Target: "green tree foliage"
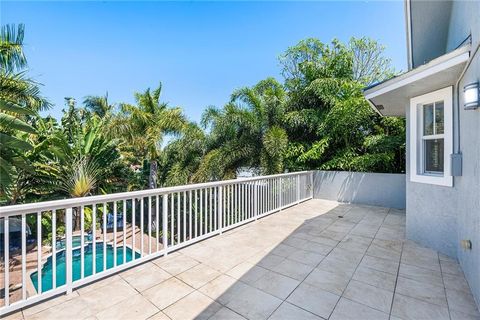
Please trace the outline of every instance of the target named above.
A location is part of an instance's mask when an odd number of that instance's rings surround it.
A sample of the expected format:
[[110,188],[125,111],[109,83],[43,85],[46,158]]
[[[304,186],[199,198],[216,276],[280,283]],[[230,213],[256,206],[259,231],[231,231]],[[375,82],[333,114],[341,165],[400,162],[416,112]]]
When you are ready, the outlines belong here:
[[49,103],[41,97],[38,84],[26,77],[27,62],[23,52],[24,25],[4,25],[0,31],[0,151],[0,196],[8,192],[11,185],[15,183],[15,176],[19,170],[32,170],[25,158],[25,152],[32,150],[32,145],[27,142],[24,137],[29,134],[35,134],[36,130],[31,124],[31,120],[39,110],[43,110],[49,107]]
[[152,91],[149,88],[142,93],[135,93],[136,105],[126,104],[120,104],[121,111],[114,117],[109,125],[112,136],[122,136],[124,151],[132,153],[133,157],[149,165],[148,188],[156,188],[158,185],[158,162],[160,158],[164,136],[168,134],[175,134],[181,131],[185,125],[186,121],[181,108],[170,108],[167,103],[161,102],[160,98],[162,87],[161,82],[158,87]]
[[268,78],[251,87],[245,87],[237,90],[232,94],[230,102],[221,109],[211,107],[207,109],[203,115],[202,124],[210,129],[210,133],[207,143],[208,152],[202,160],[197,171],[194,176],[195,181],[204,181],[222,179],[234,177],[239,169],[246,168],[265,174],[277,173],[284,171],[284,154],[287,147],[288,139],[286,131],[282,126],[282,121],[285,107],[286,95],[282,85],[273,78]]
[[287,153],[288,167],[293,170],[308,169],[388,172],[402,172],[404,168],[404,120],[381,117],[372,110],[363,96],[362,91],[365,85],[375,81],[380,81],[391,76],[393,72],[389,65],[389,61],[382,56],[383,48],[373,40],[352,38],[346,46],[335,39],[329,46],[316,39],[307,39],[288,49],[280,59],[285,79],[285,86],[289,97],[285,117],[285,123],[290,141]]
[[[306,39],[287,49],[279,58],[283,83],[271,78],[259,81],[256,85],[235,90],[226,104],[222,108],[208,107],[202,115],[201,125],[188,121],[179,107],[171,108],[160,99],[162,86],[135,94],[135,104],[113,103],[106,96],[86,96],[79,107],[73,97],[66,97],[61,121],[39,116],[38,112],[49,107],[49,103],[40,95],[39,85],[26,76],[27,65],[23,50],[24,27],[8,25],[2,28],[0,36],[0,198],[3,204],[12,204],[70,197],[80,197],[97,194],[234,178],[244,169],[257,174],[273,174],[288,171],[312,169],[388,172],[404,172],[405,121],[401,118],[381,117],[372,110],[361,93],[365,86],[392,76],[394,72],[380,44],[368,38],[353,38],[346,44],[334,39],[329,45],[316,39]],[[41,223],[48,227],[51,222],[47,213]],[[93,224],[90,213],[86,211],[86,224]]]

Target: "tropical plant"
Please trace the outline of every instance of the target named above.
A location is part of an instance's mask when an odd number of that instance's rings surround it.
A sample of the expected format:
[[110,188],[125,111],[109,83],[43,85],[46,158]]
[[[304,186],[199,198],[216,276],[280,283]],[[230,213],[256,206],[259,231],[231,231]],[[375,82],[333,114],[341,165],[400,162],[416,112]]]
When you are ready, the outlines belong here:
[[162,87],[161,83],[157,88],[152,91],[148,88],[142,93],[135,93],[136,105],[122,103],[120,106],[120,112],[112,120],[109,126],[110,130],[112,136],[121,136],[123,140],[121,147],[123,152],[131,152],[137,160],[137,164],[141,165],[145,161],[149,168],[148,183],[148,188],[156,188],[158,185],[158,163],[162,148],[163,139],[169,134],[176,134],[182,131],[186,123],[186,120],[180,107],[172,108],[166,103],[160,101]]
[[33,134],[37,132],[30,122],[31,118],[40,110],[48,108],[49,104],[40,94],[38,84],[26,77],[26,70],[27,62],[23,51],[24,25],[4,25],[0,31],[0,147],[2,151],[0,155],[0,194],[3,198],[14,181],[14,174],[20,169],[25,170],[30,167],[24,156],[26,151],[31,150],[32,146],[24,138],[26,134]]
[[230,178],[236,176],[238,169],[245,168],[267,174],[282,172],[284,165],[283,160],[288,140],[287,134],[282,127],[282,121],[286,96],[282,85],[272,78],[268,78],[251,87],[245,87],[237,90],[232,94],[230,102],[221,109],[210,107],[204,112],[202,120],[203,125],[210,128],[210,133],[208,141],[208,151],[195,174],[194,180],[201,181]]

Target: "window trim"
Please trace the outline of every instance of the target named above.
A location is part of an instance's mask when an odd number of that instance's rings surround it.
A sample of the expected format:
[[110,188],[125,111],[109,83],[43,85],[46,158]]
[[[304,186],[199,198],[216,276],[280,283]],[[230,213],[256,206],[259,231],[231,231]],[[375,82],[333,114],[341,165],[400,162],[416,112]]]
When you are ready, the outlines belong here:
[[[410,152],[410,181],[415,182],[453,187],[453,178],[451,175],[451,155],[453,152],[453,86],[445,88],[419,96],[410,99],[410,119],[409,123],[410,129],[410,138],[409,142]],[[421,107],[426,104],[438,102],[442,100],[444,103],[444,133],[442,134],[444,141],[444,170],[443,174],[435,173],[427,173],[423,172],[424,161],[423,146],[423,111]]]

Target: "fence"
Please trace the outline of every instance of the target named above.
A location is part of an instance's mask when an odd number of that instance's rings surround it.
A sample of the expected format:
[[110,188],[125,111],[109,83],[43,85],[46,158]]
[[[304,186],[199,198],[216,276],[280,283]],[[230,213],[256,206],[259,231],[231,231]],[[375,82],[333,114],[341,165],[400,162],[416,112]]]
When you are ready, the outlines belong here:
[[146,261],[223,232],[311,198],[313,194],[313,172],[292,173],[139,191],[11,206],[0,208],[0,238],[1,244],[0,266],[3,276],[0,284],[3,294],[0,315],[4,314],[59,294],[71,292],[75,288]]

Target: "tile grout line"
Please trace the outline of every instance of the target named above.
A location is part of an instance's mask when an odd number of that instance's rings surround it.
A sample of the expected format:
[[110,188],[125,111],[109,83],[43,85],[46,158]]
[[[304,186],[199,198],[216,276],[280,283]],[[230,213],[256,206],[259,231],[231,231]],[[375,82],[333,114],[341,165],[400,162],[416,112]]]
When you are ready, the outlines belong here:
[[[383,224],[391,209],[389,207],[389,209],[383,219],[382,222],[377,230],[370,243],[358,264],[355,268],[355,269],[347,284],[343,290],[339,300],[337,302],[331,313],[328,318],[330,318],[333,313],[338,305],[338,302],[342,299],[340,298],[344,298],[351,301],[354,301],[343,296],[345,292],[345,291],[353,278],[353,277],[364,258],[367,254],[367,252],[370,247]],[[376,309],[359,302],[355,301],[353,302],[355,302],[370,308],[384,313],[383,311]],[[392,302],[393,300],[393,295],[392,297]],[[361,219],[363,220],[365,217]]]
[[[292,294],[300,285],[304,283],[305,279],[317,268],[320,264],[338,245],[341,241],[339,241],[322,259],[322,260],[315,265],[315,266],[305,277],[287,296],[279,305],[276,309],[272,311],[272,312],[267,319],[269,319],[279,308],[284,302],[288,302],[287,300]],[[337,219],[333,221],[326,227],[321,231],[323,231],[332,226],[335,222],[340,221],[338,217]],[[294,304],[297,307],[308,312],[313,313],[300,307]],[[349,208],[344,214],[351,210],[351,208]],[[328,318],[327,316],[327,320],[330,316],[331,312]],[[339,299],[340,300],[341,296]]]
[[390,319],[392,317],[393,305],[394,305],[395,295],[397,291],[397,287],[398,279],[400,275],[399,273],[404,249],[405,241],[402,242],[402,247],[400,255],[399,263],[397,271],[397,273],[395,281],[394,289],[391,303],[389,315]]
[[450,319],[452,319],[452,318],[449,305],[446,289],[445,285],[444,276],[443,276],[444,274],[442,266],[438,252],[437,253],[437,257],[440,269],[440,273],[441,277],[442,280],[446,303],[447,305],[447,309],[449,316]]

